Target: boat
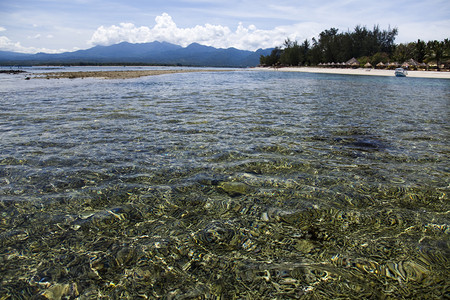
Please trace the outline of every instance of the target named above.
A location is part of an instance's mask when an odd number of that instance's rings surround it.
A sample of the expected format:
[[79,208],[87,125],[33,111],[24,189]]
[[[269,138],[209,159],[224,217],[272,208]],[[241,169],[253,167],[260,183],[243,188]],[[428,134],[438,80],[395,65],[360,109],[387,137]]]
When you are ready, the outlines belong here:
[[395,76],[398,77],[406,77],[407,73],[407,71],[405,69],[401,68],[396,68],[395,71]]

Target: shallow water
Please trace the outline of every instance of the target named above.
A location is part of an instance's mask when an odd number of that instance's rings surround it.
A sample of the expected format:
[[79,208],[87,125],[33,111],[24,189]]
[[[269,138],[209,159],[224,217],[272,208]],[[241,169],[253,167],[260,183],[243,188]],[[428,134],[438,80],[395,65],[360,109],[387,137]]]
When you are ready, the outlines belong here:
[[449,134],[450,81],[437,79],[395,78],[234,70],[236,71],[174,74],[125,80],[83,79],[23,80],[24,75],[0,75],[0,295],[13,298],[27,298],[39,294],[51,298],[165,298],[169,299],[214,298],[230,299],[431,298],[449,297]]

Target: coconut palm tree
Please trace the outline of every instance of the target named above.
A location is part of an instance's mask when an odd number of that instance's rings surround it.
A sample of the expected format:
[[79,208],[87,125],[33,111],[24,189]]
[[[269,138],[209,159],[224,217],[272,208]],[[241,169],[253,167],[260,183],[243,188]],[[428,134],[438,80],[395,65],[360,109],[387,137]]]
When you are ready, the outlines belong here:
[[430,41],[427,44],[427,54],[426,56],[428,61],[435,60],[437,65],[437,70],[440,70],[440,67],[442,60],[450,55],[448,47],[448,41],[447,39],[443,41],[436,41],[438,40]]

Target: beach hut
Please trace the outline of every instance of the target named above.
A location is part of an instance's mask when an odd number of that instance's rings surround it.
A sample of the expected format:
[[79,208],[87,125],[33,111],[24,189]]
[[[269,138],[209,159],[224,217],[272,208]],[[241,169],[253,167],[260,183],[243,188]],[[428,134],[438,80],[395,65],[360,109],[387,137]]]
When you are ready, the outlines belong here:
[[383,62],[379,62],[376,66],[376,68],[382,69],[385,68],[385,64]]
[[412,58],[406,62],[404,63],[406,63],[410,66],[408,67],[412,69],[417,69],[419,65],[419,63],[413,59]]
[[420,64],[418,62],[411,58],[411,59],[407,61],[410,65],[414,66],[418,66]]
[[422,70],[428,70],[428,64],[424,63],[420,63],[418,67],[419,68]]
[[392,62],[387,65],[388,67],[388,69],[394,69],[400,66],[399,65],[397,62]]
[[370,62],[368,62],[363,66],[366,68],[372,68],[372,64],[371,66]]
[[359,62],[356,58],[353,57],[353,58],[347,61],[346,64],[347,65],[353,67],[351,68],[355,68],[359,67],[360,63]]

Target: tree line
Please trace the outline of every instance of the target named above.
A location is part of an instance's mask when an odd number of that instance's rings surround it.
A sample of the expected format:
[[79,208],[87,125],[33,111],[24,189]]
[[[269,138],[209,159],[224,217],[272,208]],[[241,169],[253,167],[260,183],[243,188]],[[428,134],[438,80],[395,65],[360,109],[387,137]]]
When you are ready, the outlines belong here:
[[260,64],[264,66],[302,66],[317,65],[321,63],[332,63],[345,62],[356,57],[361,64],[368,62],[374,66],[382,61],[384,63],[396,61],[401,63],[410,59],[413,59],[419,63],[426,62],[435,62],[438,67],[443,63],[449,64],[450,50],[450,43],[448,39],[441,41],[432,41],[426,42],[419,40],[416,42],[396,45],[394,42],[398,32],[397,28],[381,30],[377,24],[371,31],[367,27],[357,25],[353,31],[341,32],[335,28],[328,29],[321,32],[317,38],[312,38],[311,42],[307,39],[301,44],[296,41],[286,40],[282,46],[274,48],[269,56],[260,55]]

